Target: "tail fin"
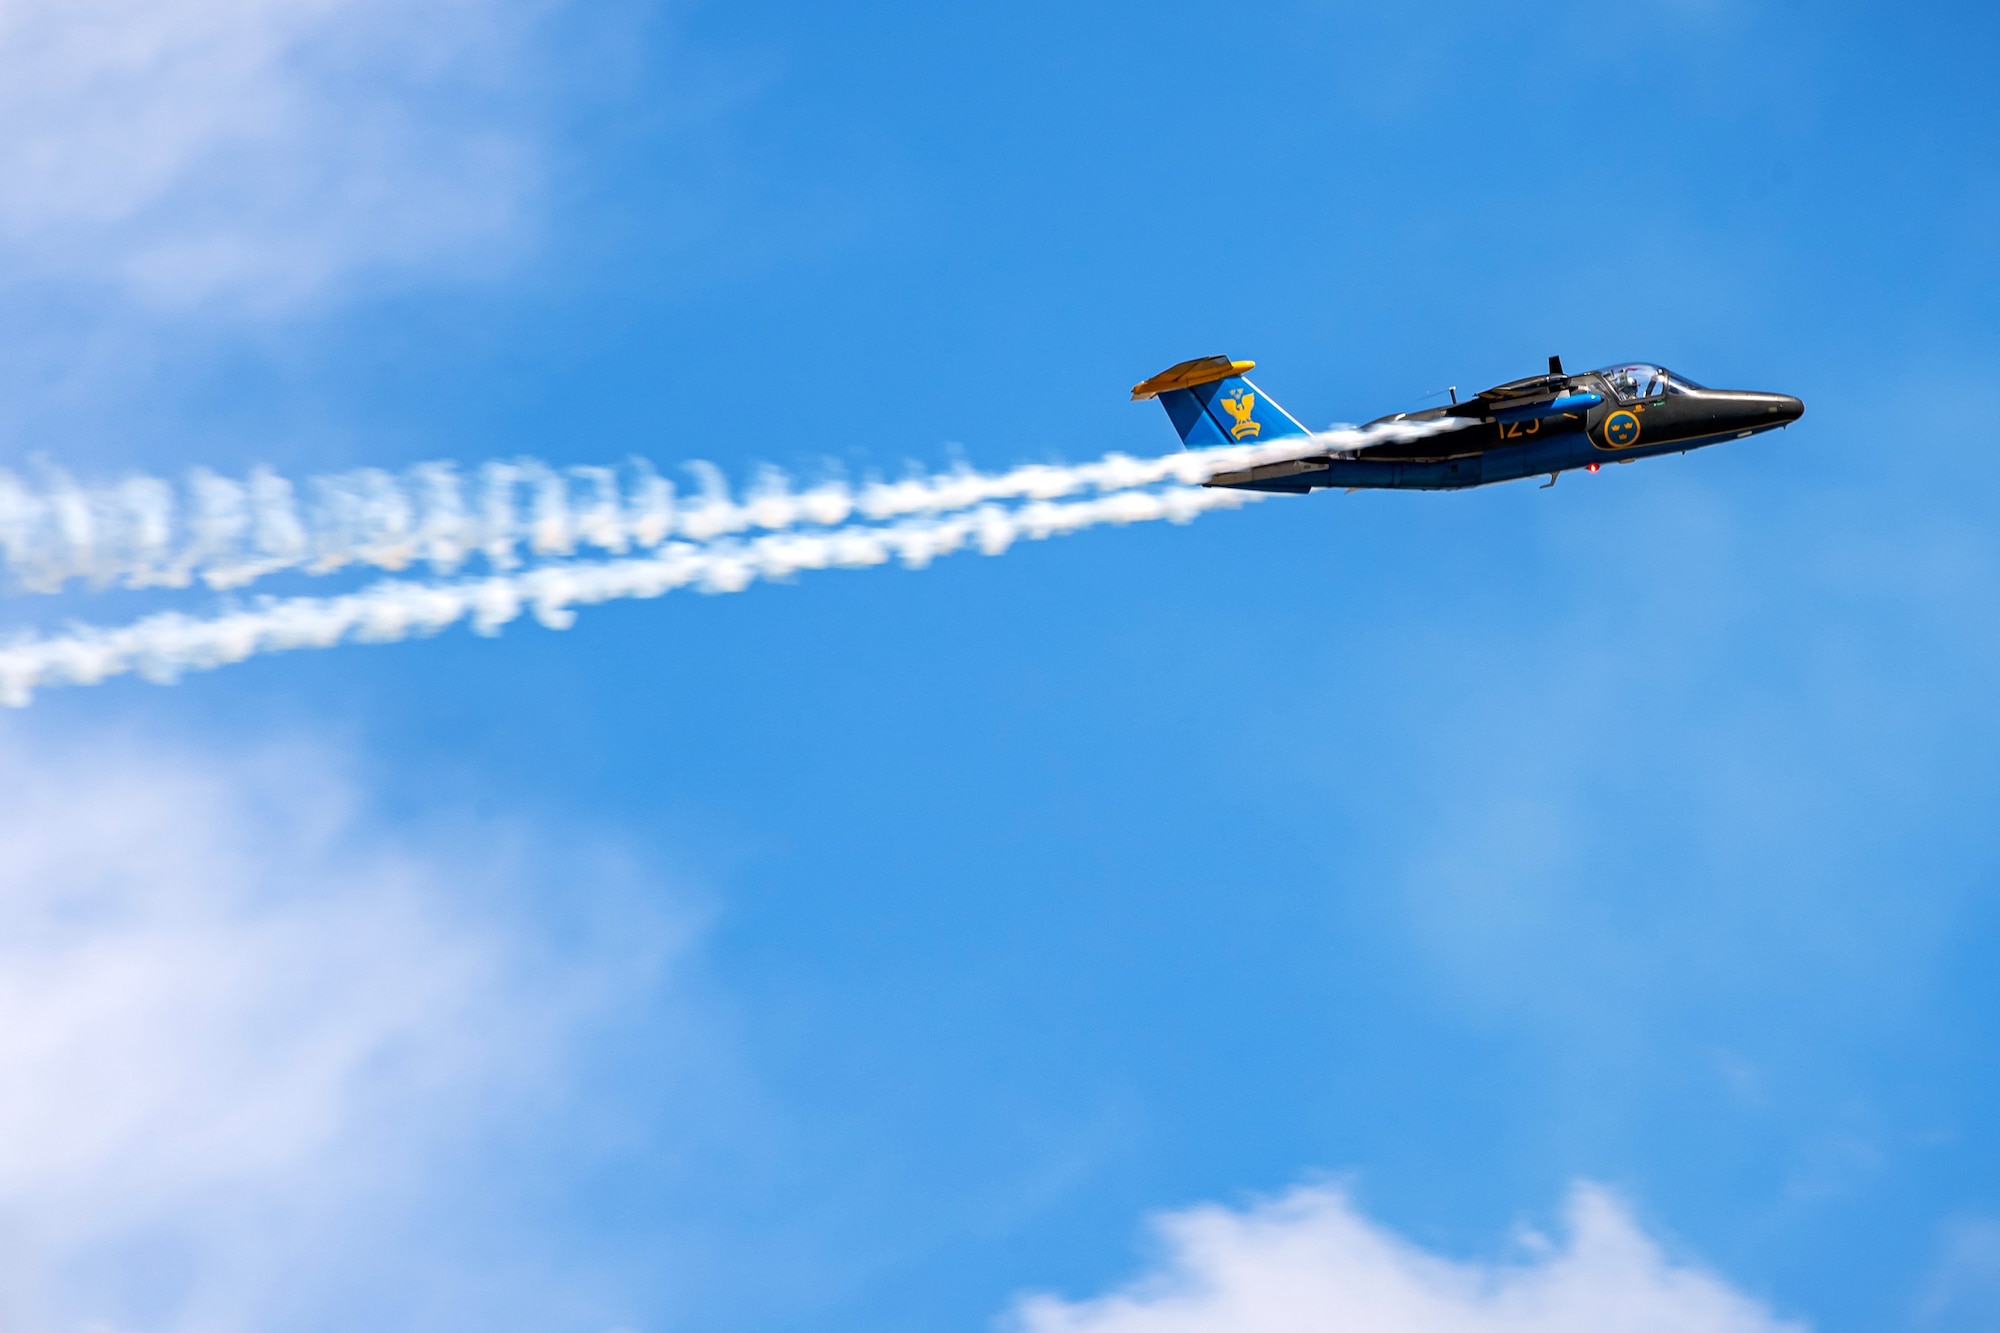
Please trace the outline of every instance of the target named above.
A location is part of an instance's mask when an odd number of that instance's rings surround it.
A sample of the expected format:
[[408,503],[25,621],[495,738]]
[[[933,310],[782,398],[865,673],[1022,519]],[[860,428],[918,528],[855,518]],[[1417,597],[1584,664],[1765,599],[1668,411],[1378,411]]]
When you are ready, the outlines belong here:
[[1186,448],[1267,442],[1311,433],[1243,376],[1255,363],[1214,356],[1182,362],[1133,387],[1133,401],[1159,397]]

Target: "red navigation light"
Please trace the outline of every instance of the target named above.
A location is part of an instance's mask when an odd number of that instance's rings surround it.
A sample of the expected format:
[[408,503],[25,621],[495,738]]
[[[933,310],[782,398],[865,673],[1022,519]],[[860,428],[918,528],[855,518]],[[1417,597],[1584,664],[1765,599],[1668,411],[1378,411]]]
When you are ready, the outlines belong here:
[[1586,465],[1586,470],[1590,473],[1598,473],[1600,465],[1596,462],[1591,462]]

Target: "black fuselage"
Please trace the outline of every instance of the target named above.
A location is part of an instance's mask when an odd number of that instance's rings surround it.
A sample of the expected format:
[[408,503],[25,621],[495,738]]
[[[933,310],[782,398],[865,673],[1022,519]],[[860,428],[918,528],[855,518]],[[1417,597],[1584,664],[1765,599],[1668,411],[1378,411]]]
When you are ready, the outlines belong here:
[[1501,385],[1463,403],[1382,418],[1380,422],[1438,423],[1441,429],[1418,440],[1363,448],[1353,454],[1301,459],[1217,476],[1209,484],[1261,490],[1298,492],[1327,487],[1436,490],[1472,487],[1698,448],[1783,427],[1803,415],[1803,403],[1792,395],[1708,389],[1652,366],[1634,365],[1570,376],[1558,372]]

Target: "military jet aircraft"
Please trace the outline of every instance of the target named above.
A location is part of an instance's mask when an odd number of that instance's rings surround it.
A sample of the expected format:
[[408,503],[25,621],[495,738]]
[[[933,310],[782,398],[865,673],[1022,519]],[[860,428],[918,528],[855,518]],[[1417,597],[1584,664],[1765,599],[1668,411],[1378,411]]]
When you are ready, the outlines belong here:
[[1300,436],[1300,456],[1217,474],[1206,485],[1299,494],[1319,488],[1446,490],[1547,475],[1551,486],[1562,472],[1703,447],[1784,427],[1803,414],[1802,400],[1783,394],[1710,389],[1656,365],[1636,362],[1569,376],[1558,357],[1550,357],[1548,373],[1500,384],[1460,403],[1454,389],[1450,405],[1380,418],[1370,426],[1391,423],[1429,425],[1422,437],[1333,450],[1244,377],[1255,363],[1216,356],[1182,362],[1134,386],[1132,398],[1159,398],[1187,448],[1276,443]]

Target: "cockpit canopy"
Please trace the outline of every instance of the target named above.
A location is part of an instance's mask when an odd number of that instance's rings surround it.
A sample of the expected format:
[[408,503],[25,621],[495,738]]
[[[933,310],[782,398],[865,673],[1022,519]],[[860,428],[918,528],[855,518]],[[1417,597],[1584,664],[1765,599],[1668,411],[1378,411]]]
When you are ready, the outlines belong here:
[[1645,363],[1633,363],[1604,369],[1594,372],[1604,378],[1620,401],[1632,401],[1700,389],[1705,387],[1659,366]]

